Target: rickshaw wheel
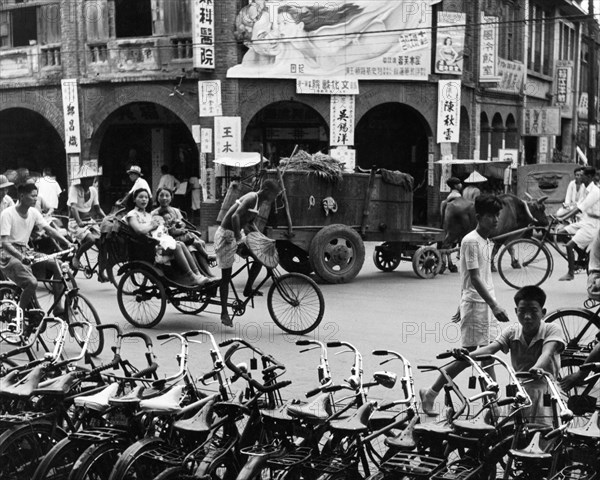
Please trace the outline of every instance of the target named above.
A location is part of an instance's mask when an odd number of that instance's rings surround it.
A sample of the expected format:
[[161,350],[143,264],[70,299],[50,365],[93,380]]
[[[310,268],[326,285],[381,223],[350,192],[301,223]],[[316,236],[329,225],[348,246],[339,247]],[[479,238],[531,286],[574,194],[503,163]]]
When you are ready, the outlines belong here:
[[385,244],[380,248],[376,248],[373,253],[373,260],[375,267],[384,272],[390,272],[395,270],[399,265],[401,261],[400,257],[396,251],[393,251],[388,248],[384,248]]
[[146,269],[140,268],[133,268],[125,273],[121,278],[117,290],[117,300],[122,314],[129,323],[139,328],[151,328],[157,325],[162,319],[166,309],[167,299],[165,289],[160,279],[153,273]]
[[439,272],[442,265],[441,256],[437,248],[432,246],[425,246],[418,249],[413,256],[412,261],[414,271],[420,278],[427,279],[434,278]]

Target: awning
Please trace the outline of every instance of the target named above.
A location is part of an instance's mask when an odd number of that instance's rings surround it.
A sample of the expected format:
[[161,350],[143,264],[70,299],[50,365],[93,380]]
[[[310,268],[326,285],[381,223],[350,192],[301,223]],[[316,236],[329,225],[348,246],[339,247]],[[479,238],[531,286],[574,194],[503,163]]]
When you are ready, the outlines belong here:
[[253,167],[258,164],[262,161],[267,162],[268,160],[257,152],[233,152],[214,160],[214,163],[230,167],[241,168]]
[[511,165],[512,161],[494,161],[463,159],[454,159],[450,160],[441,160],[434,163],[442,165],[452,165],[452,174],[462,180],[466,178],[474,171],[476,171],[487,178],[504,179],[504,170]]

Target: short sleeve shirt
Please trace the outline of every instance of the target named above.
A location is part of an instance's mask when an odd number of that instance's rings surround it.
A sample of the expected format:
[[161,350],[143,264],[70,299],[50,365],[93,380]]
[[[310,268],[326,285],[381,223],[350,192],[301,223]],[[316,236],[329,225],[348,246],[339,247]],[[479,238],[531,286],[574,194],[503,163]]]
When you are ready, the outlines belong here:
[[78,186],[74,185],[69,188],[68,204],[71,208],[75,209],[80,213],[89,213],[93,206],[99,205],[98,198],[98,193],[95,187],[89,187],[90,196],[86,202],[85,195],[84,189]]
[[43,197],[49,207],[54,209],[58,208],[59,196],[62,191],[62,189],[58,183],[55,178],[47,176],[41,178],[35,183],[38,188],[38,196]]
[[3,211],[0,217],[0,236],[6,237],[9,242],[26,248],[32,232],[36,226],[43,228],[49,225],[39,211],[34,208],[30,208],[25,219],[16,211],[16,206],[12,206]]
[[148,193],[150,197],[151,198],[152,198],[152,194],[149,185],[146,180],[139,176],[128,193],[132,194],[139,189],[145,189]]
[[591,217],[590,214],[597,216],[600,216],[600,190],[592,181],[586,189],[587,193],[584,199],[577,204],[577,208],[583,213],[580,223],[585,223],[596,227],[600,227],[600,220],[596,218]]
[[140,210],[136,208],[127,213],[125,217],[129,224],[129,218],[136,218],[140,224],[150,224],[152,221],[152,214],[148,212]]
[[490,295],[495,298],[491,269],[491,256],[493,248],[493,243],[479,235],[475,229],[463,238],[460,249],[460,271],[462,284],[461,291],[462,300],[476,302],[485,302],[473,285],[469,274],[469,270],[478,269],[480,278]]
[[[523,330],[520,324],[514,324],[505,329],[495,340],[500,346],[504,353],[510,353],[511,361],[513,367],[517,372],[526,371],[533,367],[541,355],[544,344],[553,341],[561,343],[561,351],[565,346],[565,341],[560,327],[552,323],[548,323],[542,322],[536,335],[528,345],[523,335]],[[556,378],[560,369],[560,355],[555,355],[549,372]]]
[[3,211],[9,207],[14,206],[15,204],[12,198],[8,195],[4,195],[4,196],[0,201],[0,216]]

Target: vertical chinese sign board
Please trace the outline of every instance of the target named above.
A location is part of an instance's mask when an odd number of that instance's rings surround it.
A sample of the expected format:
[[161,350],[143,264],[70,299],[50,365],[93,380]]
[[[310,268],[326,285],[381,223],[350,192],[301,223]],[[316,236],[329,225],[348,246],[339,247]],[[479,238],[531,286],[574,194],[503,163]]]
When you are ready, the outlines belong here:
[[349,146],[354,145],[355,102],[355,95],[331,95],[330,106],[331,136],[330,146]]
[[214,31],[214,5],[213,0],[193,0],[193,67],[198,68],[215,70],[215,55],[214,50],[215,46]]
[[77,172],[79,165],[79,155],[81,151],[80,122],[79,117],[78,90],[76,79],[63,79],[61,81],[65,138],[65,148],[68,158],[69,178],[72,179],[72,176]]
[[498,50],[498,17],[487,17],[482,15],[480,29],[480,63],[479,80],[483,82],[493,82],[498,81],[497,72]]
[[[215,159],[226,157],[228,154],[241,151],[242,136],[241,135],[241,117],[215,117],[214,134],[214,142],[215,146],[214,151]],[[227,176],[227,167],[216,164],[215,173],[217,177]],[[228,186],[227,178],[221,184],[221,192],[223,196],[226,193]]]
[[438,87],[438,112],[437,143],[459,143],[460,123],[461,91],[461,81],[457,80],[440,80]]

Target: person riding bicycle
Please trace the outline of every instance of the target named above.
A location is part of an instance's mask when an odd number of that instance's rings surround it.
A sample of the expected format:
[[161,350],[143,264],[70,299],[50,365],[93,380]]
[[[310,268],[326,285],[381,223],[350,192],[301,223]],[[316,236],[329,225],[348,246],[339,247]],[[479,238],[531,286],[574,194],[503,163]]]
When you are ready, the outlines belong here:
[[[233,323],[227,308],[229,288],[233,265],[238,246],[244,245],[243,227],[247,227],[251,231],[258,231],[253,222],[259,211],[260,204],[265,201],[273,202],[281,190],[274,180],[265,180],[258,192],[250,192],[238,199],[228,210],[215,234],[214,245],[218,265],[222,271],[222,275],[220,287],[221,309],[221,321],[224,326],[232,327]],[[250,269],[243,293],[246,297],[253,295],[262,295],[262,293],[253,290],[253,284],[261,270],[261,262],[255,261]]]
[[[514,297],[518,322],[507,327],[491,344],[466,353],[474,358],[480,355],[491,355],[500,351],[510,354],[512,366],[518,372],[528,371],[541,378],[541,371],[547,372],[557,378],[560,368],[560,354],[564,349],[566,344],[560,327],[552,323],[546,323],[541,321],[546,313],[545,305],[546,295],[542,289],[536,286],[525,286],[518,290]],[[533,404],[524,412],[530,422],[551,423],[552,419],[551,414],[544,405],[543,398],[546,391],[546,382],[539,378],[523,385],[530,396]],[[426,394],[422,397],[428,401],[423,403],[422,408],[426,413],[433,410],[433,401],[445,383],[444,377],[440,376]],[[453,377],[469,366],[467,362],[455,362],[447,368],[447,373]]]
[[575,265],[575,249],[580,257],[585,255],[585,251],[591,243],[597,234],[600,227],[600,190],[593,181],[596,171],[594,167],[584,167],[583,172],[582,181],[586,188],[587,193],[584,199],[578,203],[576,208],[572,209],[568,214],[556,218],[561,222],[569,219],[581,213],[581,220],[571,224],[567,225],[559,230],[557,234],[567,233],[574,236],[566,245],[568,260],[568,272],[558,280],[561,281],[569,281],[574,279]]
[[556,213],[556,217],[561,217],[567,214],[573,209],[577,208],[577,204],[585,198],[586,194],[586,186],[582,180],[584,167],[578,167],[573,170],[575,178],[569,183],[563,204]]
[[[73,267],[78,270],[82,269],[82,265],[80,259],[83,254],[99,242],[100,236],[100,228],[93,218],[93,213],[102,218],[106,216],[99,204],[98,191],[92,185],[99,172],[87,165],[82,165],[74,178],[79,180],[79,185],[73,184],[69,190],[67,203],[70,209],[70,218],[68,226],[69,232],[72,237],[78,241],[79,247],[75,255],[72,260]],[[101,282],[108,281],[105,271],[104,255],[99,255],[98,260],[98,277]]]
[[[0,240],[2,245],[0,253],[0,271],[18,285],[22,290],[18,305],[26,312],[32,300],[36,298],[37,278],[46,278],[46,274],[49,270],[55,278],[62,275],[55,261],[49,260],[31,265],[31,254],[34,252],[27,247],[34,227],[39,226],[50,236],[68,248],[72,247],[71,243],[45,220],[41,213],[35,209],[37,198],[37,186],[32,183],[26,183],[18,186],[18,203],[14,206],[10,207],[3,211],[0,217]],[[59,283],[53,285],[53,293],[56,301],[62,296],[64,287]],[[65,308],[63,302],[58,302],[54,309],[53,313],[56,317],[64,314]]]

